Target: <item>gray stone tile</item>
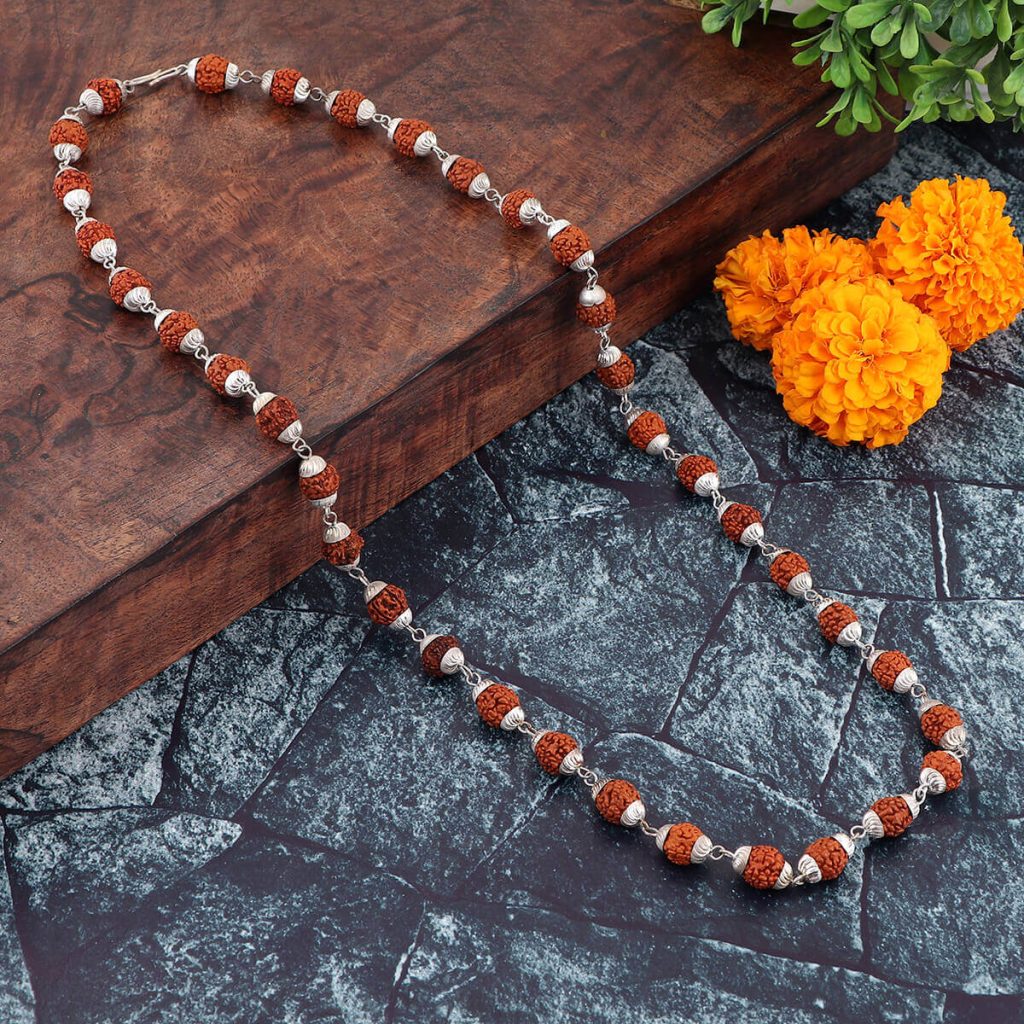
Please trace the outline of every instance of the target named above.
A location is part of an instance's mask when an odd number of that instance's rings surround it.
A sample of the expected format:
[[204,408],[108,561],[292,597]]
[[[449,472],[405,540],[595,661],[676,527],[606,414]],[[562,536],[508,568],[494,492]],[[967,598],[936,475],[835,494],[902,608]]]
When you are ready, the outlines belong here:
[[242,829],[236,823],[147,808],[129,808],[7,817],[8,855],[15,894],[24,911],[21,926],[36,963],[50,962],[98,935],[157,891],[169,887],[224,851],[237,839]]
[[[793,797],[808,798],[817,794],[835,751],[854,692],[861,659],[854,652],[829,645],[821,635],[809,605],[783,594],[773,583],[762,583],[740,587],[717,626],[713,640],[703,649],[666,730],[671,740]],[[878,600],[828,591],[856,607],[869,637],[882,607]]]
[[[493,484],[473,457],[466,459],[362,531],[366,541],[363,560],[367,572],[405,587],[415,608],[432,599],[454,579],[484,556],[511,528],[512,520]],[[323,561],[266,601],[266,607],[315,610],[333,613],[361,613],[362,606],[358,589],[351,580]]]
[[[1024,603],[1013,601],[894,603],[886,609],[880,627],[880,646],[902,649],[913,659],[923,682],[934,695],[958,707],[963,712],[972,751],[963,785],[954,793],[935,798],[919,825],[924,826],[934,816],[968,832],[974,827],[969,817],[1018,817],[1024,814],[1024,760],[1018,755],[1024,744],[1020,726],[1020,680],[1024,674],[1024,650],[1019,641]],[[824,805],[831,814],[859,817],[863,809],[880,795],[902,792],[916,780],[924,753],[931,748],[921,734],[913,703],[904,697],[882,691],[870,676],[860,685],[836,761],[823,789]]]
[[[630,930],[645,926],[667,935],[696,934],[767,952],[852,965],[861,959],[860,893],[862,860],[855,857],[840,880],[814,888],[767,894],[755,891],[736,878],[727,862],[686,867],[673,866],[642,833],[606,824],[595,812],[590,794],[583,786],[566,779],[519,832],[510,838],[466,881],[466,895],[493,905],[539,907],[571,918]],[[742,774],[645,737],[619,733],[585,750],[587,761],[600,775],[627,778],[641,790],[652,822],[694,821],[715,841],[732,848],[745,842],[777,844],[793,865],[811,840],[835,832],[835,824],[820,816],[810,803],[764,786]]]
[[942,996],[919,988],[900,986],[854,971],[778,958],[720,943],[631,929],[617,930],[572,922],[527,909],[462,909],[430,911],[400,984],[394,1018],[396,1024],[458,1021],[467,1024],[519,1024],[540,1019],[576,1024],[648,1024],[695,1020],[710,1024],[740,1021],[762,1024],[802,1024],[855,1020],[869,1024],[924,1023],[941,1021]]
[[790,421],[772,385],[744,379],[722,369],[725,350],[739,343],[730,342],[693,351],[689,366],[755,460],[761,479],[782,481],[858,479],[901,480],[910,484],[922,481],[963,481],[1018,486],[1024,477],[1024,445],[993,442],[993,438],[1018,438],[1024,417],[1024,387],[960,366],[956,361],[946,375],[940,402],[912,427],[904,442],[872,451],[859,446],[837,447]]
[[[446,891],[458,886],[466,872],[533,813],[552,783],[536,764],[525,736],[493,730],[478,719],[467,685],[459,678],[432,680],[423,675],[411,643],[398,648],[398,637],[366,648],[323,703],[248,808],[256,819],[276,833],[295,835],[372,862],[416,884]],[[523,694],[522,700],[530,719],[568,729],[585,741],[590,733],[537,698]]]
[[[589,377],[581,384],[569,389],[494,440],[480,455],[519,522],[536,522],[675,503],[681,490],[667,464],[637,451],[627,442],[613,398]],[[653,409],[663,414],[678,450],[708,453],[728,469],[728,480],[747,483],[757,479],[750,457],[687,371],[685,363],[676,353],[639,341],[628,349],[637,366],[638,383],[632,400],[640,407]],[[659,336],[660,345],[668,342],[665,334]]]
[[816,583],[823,588],[838,588],[847,592],[870,592],[934,598],[936,594],[936,562],[932,531],[932,515],[927,489],[920,485],[867,480],[851,482],[826,481],[785,485],[779,489],[766,530],[775,543],[795,547],[799,536],[800,550],[809,560]]
[[[443,621],[479,623],[473,642],[465,638],[472,656],[506,674],[515,672],[558,697],[572,712],[609,728],[655,732],[663,724],[688,673],[691,659],[706,635],[715,612],[739,577],[748,552],[724,540],[709,503],[690,497],[660,509],[523,526],[437,600],[431,615]],[[756,486],[735,491],[736,495],[768,509],[769,489]]]
[[288,614],[259,607],[241,618],[198,650],[167,761],[167,777],[157,803],[229,818],[253,793],[363,643],[371,627],[365,616],[340,616],[294,611]]
[[1024,900],[1019,881],[1019,850],[1024,837],[1022,821],[965,823],[953,817],[935,820],[928,829],[918,830],[871,852],[866,882],[866,916],[871,970],[890,978],[960,990],[972,995],[1020,995],[1024,989]]
[[162,763],[191,656],[190,654],[124,697],[67,738],[0,783],[0,809],[33,811],[151,804],[161,788]]
[[1024,495],[1020,490],[991,488],[968,485],[949,484],[937,486],[936,491],[943,524],[944,564],[950,594],[955,597],[1003,597],[1024,596],[1024,549],[1019,541],[1024,532]]
[[[0,865],[0,935],[0,1018],[8,1024],[35,1024],[35,1002],[28,971],[24,959],[17,929],[8,876],[5,866]],[[0,826],[0,836],[4,832]]]
[[420,899],[395,878],[367,872],[334,855],[257,839],[242,841],[226,855],[190,877],[178,890],[153,899],[143,910],[121,922],[118,930],[76,952],[49,975],[40,1000],[39,1024],[171,1024],[374,1024],[386,1018],[395,977],[423,914]]
[[942,130],[957,139],[963,146],[979,152],[991,163],[997,166],[1008,175],[1024,179],[1024,137],[1018,132],[1014,132],[1009,124],[1005,122],[988,125],[980,121],[975,121],[961,124],[950,123],[941,125]]

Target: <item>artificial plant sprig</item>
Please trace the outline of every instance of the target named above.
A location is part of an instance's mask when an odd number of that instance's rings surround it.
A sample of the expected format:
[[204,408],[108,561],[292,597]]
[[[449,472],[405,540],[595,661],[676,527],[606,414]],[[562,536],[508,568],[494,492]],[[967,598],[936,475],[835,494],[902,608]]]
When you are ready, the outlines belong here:
[[[840,94],[821,123],[835,122],[836,131],[847,136],[861,127],[877,132],[885,119],[897,125],[897,131],[916,121],[1009,121],[1015,130],[1024,130],[1024,0],[859,0],[818,0],[812,7],[794,16],[793,24],[808,34],[797,41],[796,66],[820,65],[823,80],[834,85]],[[702,21],[705,32],[717,32],[730,25],[733,44],[740,45],[744,25],[759,12],[767,19],[772,0],[703,0],[708,9]],[[885,94],[903,96],[909,109],[901,122],[891,116],[882,100]]]

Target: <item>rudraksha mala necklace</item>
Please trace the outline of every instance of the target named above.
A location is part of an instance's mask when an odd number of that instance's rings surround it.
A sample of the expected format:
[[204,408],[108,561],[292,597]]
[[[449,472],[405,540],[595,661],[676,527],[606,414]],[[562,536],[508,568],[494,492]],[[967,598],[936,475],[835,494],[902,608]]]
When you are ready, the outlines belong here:
[[[49,141],[59,165],[52,190],[71,216],[80,253],[107,268],[110,298],[124,309],[150,316],[164,348],[196,358],[213,388],[226,397],[251,401],[257,427],[267,439],[288,445],[298,458],[298,489],[322,516],[324,558],[361,586],[370,620],[406,634],[418,647],[423,668],[431,677],[461,676],[482,719],[490,726],[528,737],[540,767],[548,774],[574,776],[590,791],[599,814],[610,823],[641,830],[673,864],[687,865],[727,859],[745,882],[757,889],[776,890],[834,879],[843,871],[857,844],[901,835],[917,817],[928,796],[955,790],[962,782],[967,733],[957,710],[929,696],[909,659],[902,651],[881,649],[862,639],[862,625],[851,607],[814,589],[808,563],[800,554],[767,541],[758,510],[723,496],[717,465],[709,456],[674,450],[662,416],[633,404],[635,364],[611,342],[610,329],[616,317],[616,301],[598,282],[594,253],[582,229],[548,214],[533,193],[519,188],[502,195],[478,161],[444,151],[427,122],[381,114],[371,100],[351,89],[326,92],[292,69],[269,70],[260,75],[213,54],[130,80],[94,79],[50,129]],[[905,793],[878,798],[851,828],[811,842],[793,869],[777,847],[761,844],[725,848],[690,821],[653,826],[637,788],[625,779],[603,777],[585,761],[579,743],[567,733],[540,727],[527,719],[515,690],[472,667],[455,636],[434,634],[416,625],[404,591],[395,584],[371,580],[360,563],[364,540],[339,519],[335,511],[340,475],[306,443],[297,409],[288,398],[258,389],[243,358],[209,351],[203,331],[190,313],[157,306],[148,280],[140,272],[117,264],[118,248],[112,227],[89,216],[93,181],[75,166],[88,150],[89,137],[80,115],[113,115],[139,88],[186,76],[200,91],[211,94],[254,84],[281,106],[320,103],[330,118],[346,128],[378,127],[404,157],[437,159],[442,175],[454,189],[495,209],[510,229],[543,226],[554,259],[583,278],[575,315],[597,335],[596,377],[616,399],[613,408],[623,417],[627,439],[642,452],[666,461],[686,491],[709,501],[727,538],[766,557],[771,578],[784,592],[807,603],[827,641],[855,651],[882,688],[916,700],[923,736],[937,748],[925,754],[915,787]]]

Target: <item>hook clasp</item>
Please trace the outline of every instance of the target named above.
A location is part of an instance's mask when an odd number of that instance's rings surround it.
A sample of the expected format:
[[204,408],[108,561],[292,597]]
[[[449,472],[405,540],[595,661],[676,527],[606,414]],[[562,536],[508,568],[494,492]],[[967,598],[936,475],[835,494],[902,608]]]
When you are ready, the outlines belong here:
[[139,86],[155,86],[165,81],[185,74],[187,70],[187,64],[180,64],[174,67],[166,69],[159,69],[149,74],[128,80],[123,83],[125,91],[130,95]]

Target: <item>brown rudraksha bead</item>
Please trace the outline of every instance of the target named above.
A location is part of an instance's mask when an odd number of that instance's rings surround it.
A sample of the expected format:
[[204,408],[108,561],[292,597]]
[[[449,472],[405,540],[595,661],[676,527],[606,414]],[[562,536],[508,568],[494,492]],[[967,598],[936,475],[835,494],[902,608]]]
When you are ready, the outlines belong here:
[[103,104],[102,115],[109,115],[117,112],[121,107],[123,98],[120,86],[116,80],[109,78],[97,78],[89,81],[85,88],[93,90],[101,97]]
[[317,501],[337,492],[340,484],[340,479],[337,469],[332,465],[328,463],[322,471],[311,477],[299,477],[299,486],[302,496],[309,501]]
[[357,532],[353,531],[346,537],[339,541],[331,543],[325,542],[322,547],[323,556],[330,564],[338,566],[349,566],[357,563],[364,545],[364,540]]
[[477,697],[475,702],[479,715],[485,723],[494,728],[499,728],[506,715],[520,704],[518,696],[508,687],[499,683],[492,683],[483,690]]
[[803,556],[793,551],[784,551],[772,560],[769,569],[770,577],[780,589],[787,591],[793,580],[802,573],[809,573],[810,569],[809,564]]
[[396,148],[402,155],[409,157],[415,157],[414,145],[417,139],[423,132],[430,131],[431,127],[427,122],[416,119],[402,119],[396,128],[393,135],[393,141]]
[[78,121],[68,118],[61,118],[54,123],[49,132],[48,140],[50,146],[55,146],[61,143],[67,143],[77,146],[84,156],[88,148],[89,142],[88,133],[83,125]]
[[947,731],[963,724],[962,716],[955,708],[944,704],[938,704],[926,710],[921,716],[920,723],[922,732],[928,741],[937,746],[941,745],[942,738]]
[[671,863],[684,866],[690,865],[694,845],[700,837],[704,834],[700,828],[690,822],[683,822],[672,825],[666,836],[662,848],[664,854]]
[[678,481],[689,491],[694,494],[697,480],[708,474],[717,474],[718,470],[716,462],[708,456],[692,454],[684,457],[678,464],[676,473]]
[[275,396],[255,415],[257,427],[264,436],[271,440],[277,440],[278,436],[291,424],[299,418],[297,409],[290,399],[282,396]]
[[225,382],[230,374],[237,370],[250,372],[250,366],[244,359],[231,355],[218,353],[213,357],[206,370],[206,377],[213,388],[221,394],[226,394]]
[[526,199],[536,199],[533,193],[525,189],[515,189],[507,194],[501,204],[501,214],[507,226],[516,230],[521,229],[525,226],[518,213]]
[[452,187],[463,193],[467,193],[474,179],[480,174],[485,173],[485,169],[481,163],[473,159],[459,156],[453,163],[449,169],[446,176]]
[[281,105],[290,106],[295,104],[295,86],[304,77],[300,71],[289,68],[276,70],[272,78],[269,93],[271,99]]
[[92,194],[92,184],[90,176],[86,172],[70,167],[59,173],[53,182],[53,191],[56,198],[62,202],[66,194],[73,190],[82,189]]
[[181,311],[173,311],[163,318],[158,329],[158,333],[163,346],[171,352],[178,352],[182,341],[189,332],[199,327],[198,323],[191,313]]
[[960,760],[946,750],[929,751],[925,756],[922,763],[922,770],[929,768],[933,769],[941,774],[945,781],[946,787],[945,792],[955,791],[961,785],[963,778],[963,769]]
[[223,56],[212,54],[207,54],[198,59],[195,70],[194,83],[197,89],[208,94],[216,94],[226,90],[226,74],[230,62]]
[[366,99],[365,95],[355,90],[346,89],[339,91],[331,106],[331,115],[341,126],[354,128],[359,126],[357,115],[360,104]]
[[761,516],[758,510],[748,505],[740,503],[732,503],[725,508],[720,520],[723,531],[728,539],[736,543],[740,543],[743,533],[749,526],[761,522]]
[[610,293],[606,293],[604,300],[594,305],[587,306],[577,302],[576,313],[578,319],[587,326],[595,329],[612,324],[615,320],[617,315],[617,308],[615,299]]
[[885,837],[897,837],[903,833],[913,821],[914,817],[906,801],[902,797],[894,796],[880,798],[874,803],[871,808],[881,821]]
[[76,242],[81,252],[86,258],[90,258],[91,250],[96,243],[103,239],[115,239],[114,231],[108,224],[95,220],[89,220],[82,223],[76,231]]
[[124,268],[116,273],[110,281],[108,289],[110,297],[116,304],[123,306],[125,296],[135,287],[152,288],[151,283],[147,278],[137,271],[129,268]]
[[543,733],[538,739],[534,746],[535,756],[542,769],[549,774],[557,775],[566,756],[578,748],[578,742],[571,736],[562,732],[549,731]]
[[816,840],[808,846],[805,852],[818,866],[823,880],[828,881],[833,880],[839,876],[845,868],[849,859],[846,851],[839,841],[830,836]]
[[900,650],[882,651],[873,662],[871,673],[885,691],[892,690],[899,675],[905,670],[913,667],[910,658]]
[[749,885],[757,889],[770,889],[774,887],[781,875],[786,862],[782,853],[775,847],[768,845],[756,845],[751,848],[747,864],[742,875],[743,880]]
[[374,623],[389,626],[409,608],[405,592],[395,584],[388,584],[367,602],[368,615]]
[[557,261],[564,266],[568,267],[591,248],[589,239],[584,231],[575,225],[569,225],[558,233],[550,242],[550,250]]
[[627,429],[627,435],[631,443],[640,450],[645,450],[654,438],[667,432],[666,424],[659,414],[649,411],[642,411]]
[[598,811],[605,820],[613,824],[621,824],[621,816],[631,804],[640,799],[640,795],[634,784],[622,779],[612,779],[605,783],[595,797],[595,804]]
[[831,643],[837,643],[840,634],[845,627],[858,620],[855,612],[848,605],[835,601],[826,606],[818,615],[819,626],[824,637]]
[[453,635],[442,635],[434,638],[422,651],[421,660],[425,671],[431,676],[442,677],[446,674],[441,667],[442,660],[449,650],[459,648],[459,640]]
[[629,387],[635,379],[635,367],[630,357],[623,353],[617,361],[609,366],[596,368],[595,373],[601,383],[606,387],[613,390],[619,390]]

